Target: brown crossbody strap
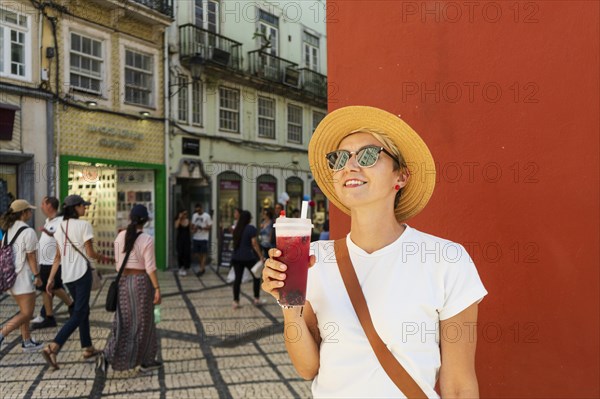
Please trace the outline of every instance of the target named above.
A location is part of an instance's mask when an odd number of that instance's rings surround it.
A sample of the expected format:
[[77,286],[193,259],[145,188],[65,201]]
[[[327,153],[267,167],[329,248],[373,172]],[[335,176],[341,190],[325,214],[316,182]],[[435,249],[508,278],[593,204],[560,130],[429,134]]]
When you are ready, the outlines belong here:
[[368,309],[367,304],[351,261],[346,242],[346,238],[339,239],[334,242],[334,248],[337,262],[341,276],[353,306],[364,331],[375,353],[377,358],[385,371],[390,378],[406,397],[410,399],[426,399],[427,397],[420,387],[402,366],[390,351],[380,337],[375,329]]

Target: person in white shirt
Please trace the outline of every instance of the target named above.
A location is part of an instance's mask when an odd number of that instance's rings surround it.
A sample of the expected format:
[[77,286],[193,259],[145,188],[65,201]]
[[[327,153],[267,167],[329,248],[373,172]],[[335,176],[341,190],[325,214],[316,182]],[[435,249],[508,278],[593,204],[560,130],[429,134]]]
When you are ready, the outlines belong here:
[[22,339],[22,352],[31,352],[39,350],[42,346],[42,342],[37,342],[31,337],[29,325],[33,315],[35,304],[35,286],[40,286],[42,282],[39,274],[36,255],[38,242],[34,229],[30,228],[26,222],[31,219],[34,207],[25,200],[18,199],[12,202],[8,210],[0,218],[0,227],[4,232],[3,245],[9,244],[14,239],[12,246],[14,260],[17,277],[14,284],[9,292],[16,302],[19,308],[19,312],[4,324],[0,331],[0,345],[9,333],[20,327]]
[[[375,329],[387,349],[413,380],[419,395],[429,397],[477,398],[479,394],[475,367],[476,329],[478,304],[487,293],[469,255],[461,245],[421,232],[404,223],[423,209],[431,197],[435,184],[435,163],[426,145],[416,132],[396,115],[373,107],[351,106],[332,111],[320,122],[311,139],[308,152],[311,170],[320,189],[337,208],[350,216],[350,234],[335,243],[342,257],[346,246],[350,264],[343,262],[349,274],[355,273]],[[379,361],[355,312],[339,268],[333,241],[318,241],[312,244],[305,307],[283,308],[287,352],[298,373],[305,379],[313,379],[312,392],[314,397],[404,398],[406,386],[393,381]],[[285,285],[287,266],[276,260],[281,254],[280,249],[271,249],[263,273],[263,289],[279,300],[279,288]],[[439,394],[434,388],[439,381]]]
[[212,220],[209,214],[204,211],[202,205],[198,203],[195,207],[195,212],[192,217],[192,230],[193,234],[192,241],[193,242],[192,251],[199,264],[199,276],[205,273],[206,260],[208,252],[209,233],[212,225]]
[[42,354],[48,365],[54,369],[58,369],[57,354],[75,330],[79,328],[79,337],[84,359],[95,357],[101,352],[93,347],[90,332],[89,318],[90,310],[89,303],[92,284],[92,270],[88,259],[107,260],[104,256],[95,252],[93,245],[93,229],[89,221],[78,219],[86,213],[86,207],[91,204],[78,195],[68,195],[63,202],[63,219],[54,235],[57,248],[56,255],[46,287],[46,291],[50,296],[54,288],[55,277],[60,264],[62,271],[62,279],[67,286],[74,301],[74,306],[72,314],[49,345],[45,347]]
[[[53,327],[57,325],[53,312],[53,296],[48,295],[45,289],[56,253],[56,242],[54,238],[54,234],[59,227],[64,217],[58,215],[59,200],[55,197],[43,197],[40,208],[47,218],[44,225],[41,229],[41,233],[39,241],[39,269],[42,281],[42,285],[36,288],[41,292],[43,303],[39,316],[31,321],[31,330]],[[60,265],[55,277],[53,294],[59,297],[66,305],[70,313],[72,313],[73,301],[64,289],[61,274]]]

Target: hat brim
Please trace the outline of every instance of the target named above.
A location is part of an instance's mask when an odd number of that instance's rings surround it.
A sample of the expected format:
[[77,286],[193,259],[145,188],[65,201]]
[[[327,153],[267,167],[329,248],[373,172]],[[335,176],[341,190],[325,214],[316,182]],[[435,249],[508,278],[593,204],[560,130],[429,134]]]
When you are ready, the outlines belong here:
[[382,132],[394,142],[406,162],[410,176],[395,210],[395,216],[398,221],[404,221],[418,214],[426,205],[433,194],[436,178],[435,162],[426,144],[414,130],[398,116],[377,108],[366,106],[348,106],[334,111],[327,115],[316,128],[309,144],[308,152],[310,167],[318,186],[332,203],[346,214],[350,214],[350,209],[342,203],[336,194],[333,185],[335,177],[327,163],[326,154],[337,149],[341,140],[355,130],[364,129],[370,129]]

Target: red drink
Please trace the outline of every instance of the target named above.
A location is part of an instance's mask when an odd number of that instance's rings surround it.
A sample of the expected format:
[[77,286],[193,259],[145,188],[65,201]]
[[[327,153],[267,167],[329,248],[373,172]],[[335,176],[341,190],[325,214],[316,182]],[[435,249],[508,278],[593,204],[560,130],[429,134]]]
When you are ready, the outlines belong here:
[[276,246],[283,253],[277,260],[287,265],[286,276],[283,287],[279,291],[279,304],[283,306],[302,306],[305,304],[307,280],[307,276],[309,263],[310,236],[276,236]]

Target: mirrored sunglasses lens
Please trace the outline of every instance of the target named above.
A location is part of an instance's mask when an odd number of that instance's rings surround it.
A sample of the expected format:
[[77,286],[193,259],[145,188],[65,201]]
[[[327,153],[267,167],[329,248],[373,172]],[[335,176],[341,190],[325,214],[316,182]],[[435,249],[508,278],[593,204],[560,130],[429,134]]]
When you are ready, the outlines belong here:
[[357,160],[358,164],[362,167],[366,167],[373,166],[378,159],[379,155],[379,148],[375,147],[367,147],[360,150],[357,154]]

